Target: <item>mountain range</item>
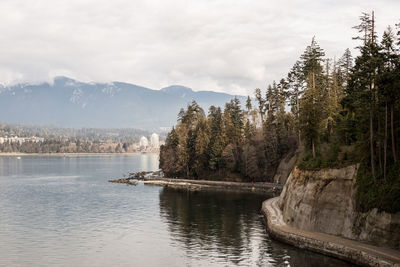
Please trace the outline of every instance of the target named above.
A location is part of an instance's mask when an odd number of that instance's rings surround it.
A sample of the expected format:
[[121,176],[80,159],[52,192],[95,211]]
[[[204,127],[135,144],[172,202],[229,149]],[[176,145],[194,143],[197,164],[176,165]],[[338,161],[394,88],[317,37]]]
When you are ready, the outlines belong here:
[[[183,86],[175,85],[156,90],[122,82],[100,83],[87,83],[64,77],[56,77],[53,83],[31,84],[19,84],[0,88],[0,122],[9,123],[44,125],[79,128],[83,127],[106,128],[133,128],[159,131],[163,129],[167,129],[176,124],[177,115],[180,109],[185,107],[194,100],[203,108],[206,113],[211,105],[223,107],[226,103],[236,96],[228,94],[210,91],[195,91]],[[246,97],[242,96],[237,96],[244,105]]]

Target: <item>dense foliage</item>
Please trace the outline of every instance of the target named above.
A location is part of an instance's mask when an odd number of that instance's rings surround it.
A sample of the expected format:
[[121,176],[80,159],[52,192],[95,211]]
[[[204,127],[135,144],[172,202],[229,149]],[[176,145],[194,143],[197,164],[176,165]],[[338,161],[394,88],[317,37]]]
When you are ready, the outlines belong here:
[[360,163],[358,175],[357,205],[360,210],[368,210],[375,207],[389,211],[400,211],[400,161],[399,157],[400,133],[400,23],[396,25],[398,30],[394,31],[389,26],[380,40],[376,35],[374,14],[363,13],[360,19],[360,24],[354,27],[360,35],[354,38],[362,43],[357,47],[359,54],[354,60],[349,49],[337,60],[324,58],[325,54],[314,38],[284,79],[267,87],[265,97],[260,89],[255,90],[255,106],[249,96],[244,111],[237,98],[226,104],[224,112],[219,108],[211,107],[207,117],[199,106],[194,102],[179,114],[178,124],[169,134],[160,154],[160,166],[167,176],[197,178],[201,177],[214,178],[236,175],[246,180],[270,180],[275,172],[280,160],[299,143],[303,152],[298,163],[299,168],[313,170],[323,168],[332,168],[345,166],[349,164]]
[[42,142],[27,141],[22,143],[18,142],[8,142],[0,143],[0,152],[7,153],[115,153],[134,152],[131,147],[132,143],[114,143],[110,142],[88,141],[82,141],[78,140],[74,142],[70,141],[58,140],[54,140],[50,139]]
[[[242,179],[250,181],[260,181],[273,176],[281,158],[292,148],[296,148],[296,139],[294,135],[292,115],[284,111],[284,92],[283,87],[275,84],[269,88],[266,98],[260,97],[259,103],[262,107],[261,111],[252,107],[251,101],[249,97],[246,104],[246,110],[241,109],[240,101],[236,98],[227,103],[224,110],[211,106],[207,116],[195,101],[179,113],[178,125],[168,134],[165,145],[161,147],[160,156],[160,166],[166,175],[170,177],[179,177],[221,179]],[[259,126],[260,117],[266,117]],[[267,103],[269,108],[264,109]]]
[[[74,141],[80,140],[81,142],[88,141],[99,141],[101,142],[108,141],[116,143],[136,143],[140,141],[141,136],[149,136],[151,132],[144,130],[129,128],[65,128],[52,126],[36,125],[29,125],[7,124],[0,123],[0,137],[10,136],[29,137],[34,136],[43,138],[46,140],[67,140]],[[165,134],[160,132],[160,138],[164,140]]]

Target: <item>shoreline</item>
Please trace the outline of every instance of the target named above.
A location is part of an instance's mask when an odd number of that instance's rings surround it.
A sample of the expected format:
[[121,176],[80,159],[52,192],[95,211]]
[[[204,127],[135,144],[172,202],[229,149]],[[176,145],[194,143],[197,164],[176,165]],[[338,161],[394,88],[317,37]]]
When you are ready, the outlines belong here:
[[273,196],[279,195],[282,190],[283,186],[279,184],[269,183],[258,183],[236,182],[205,180],[173,179],[175,178],[150,178],[138,179],[143,181],[144,185],[153,186],[159,186],[185,189],[194,191],[203,190],[216,190],[233,191],[250,192],[255,193],[270,194]]
[[22,156],[56,156],[60,157],[77,156],[112,156],[119,155],[117,156],[126,155],[128,156],[133,155],[137,155],[144,154],[142,155],[151,154],[160,154],[157,152],[136,152],[116,153],[97,153],[85,152],[79,153],[81,152],[75,153],[27,153],[13,152],[9,153],[5,152],[0,152],[0,157],[5,156],[13,157]]
[[328,234],[297,229],[286,224],[283,219],[282,214],[278,206],[279,197],[274,197],[263,202],[261,210],[265,219],[267,231],[272,238],[299,248],[316,252],[344,260],[356,264],[364,266],[400,266],[400,251],[388,248],[379,247],[333,235]]

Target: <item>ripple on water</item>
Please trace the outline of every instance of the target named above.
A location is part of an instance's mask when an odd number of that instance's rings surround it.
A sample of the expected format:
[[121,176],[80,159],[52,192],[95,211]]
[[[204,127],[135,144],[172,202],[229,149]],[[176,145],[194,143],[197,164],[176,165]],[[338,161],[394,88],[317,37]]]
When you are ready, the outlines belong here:
[[20,161],[0,156],[0,266],[216,266],[346,266],[343,262],[301,250],[270,240],[265,231],[259,211],[261,204],[265,197],[249,194],[218,192],[190,192],[165,188],[145,186],[141,183],[137,186],[129,186],[107,183],[108,178],[119,177],[126,173],[145,169],[149,170],[156,169],[158,165],[158,155],[137,155],[129,156],[118,155],[110,157],[23,157]]

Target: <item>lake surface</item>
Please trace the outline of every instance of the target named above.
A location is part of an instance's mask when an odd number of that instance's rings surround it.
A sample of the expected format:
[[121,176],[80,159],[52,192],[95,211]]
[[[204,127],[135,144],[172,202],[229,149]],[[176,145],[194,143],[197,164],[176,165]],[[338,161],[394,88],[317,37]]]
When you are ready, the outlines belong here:
[[266,233],[260,213],[261,203],[267,197],[251,194],[206,191],[197,193],[140,184],[136,186],[108,183],[108,179],[121,177],[129,172],[158,169],[158,154],[140,155],[82,156],[23,156],[19,159],[12,157],[0,156],[0,266],[350,266],[343,262],[332,258],[301,250],[271,240]]

